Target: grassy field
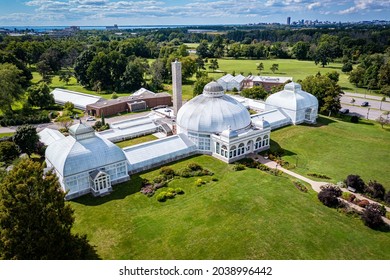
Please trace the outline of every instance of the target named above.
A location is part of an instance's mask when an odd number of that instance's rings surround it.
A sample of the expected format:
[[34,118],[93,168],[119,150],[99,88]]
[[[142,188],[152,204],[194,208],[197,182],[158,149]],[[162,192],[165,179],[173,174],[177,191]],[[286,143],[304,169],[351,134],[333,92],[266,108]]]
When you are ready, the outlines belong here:
[[135,145],[146,142],[158,139],[158,138],[152,135],[146,135],[144,136],[135,138],[120,142],[114,144],[122,148]]
[[280,147],[286,150],[286,155],[282,158],[287,161],[294,164],[298,163],[298,167],[293,170],[305,176],[308,173],[315,173],[324,174],[332,178],[331,181],[335,182],[343,180],[350,174],[358,174],[367,182],[370,180],[376,180],[384,185],[387,190],[390,190],[390,175],[387,168],[390,156],[390,130],[381,128],[377,123],[371,121],[361,120],[359,124],[354,124],[347,120],[323,117],[318,118],[318,127],[300,125],[286,127],[272,132],[271,137],[271,148]]
[[0,138],[5,137],[13,136],[15,134],[11,132],[12,133],[0,133]]
[[198,156],[170,165],[175,169],[181,168],[192,162],[196,162],[215,173],[216,182],[211,181],[211,176],[202,177],[208,183],[200,187],[195,186],[196,178],[177,179],[170,183],[169,187],[182,187],[186,193],[163,203],[157,201],[155,196],[149,198],[139,192],[142,178],[152,179],[158,175],[158,170],[132,176],[131,181],[115,187],[113,193],[103,198],[82,197],[70,203],[75,210],[75,232],[87,234],[91,243],[97,247],[98,254],[104,259],[390,259],[390,233],[374,231],[364,226],[358,218],[349,217],[342,213],[324,206],[318,201],[314,192],[303,193],[296,189],[289,178],[285,176],[274,176],[252,169],[236,172],[232,171],[231,166],[209,156]]

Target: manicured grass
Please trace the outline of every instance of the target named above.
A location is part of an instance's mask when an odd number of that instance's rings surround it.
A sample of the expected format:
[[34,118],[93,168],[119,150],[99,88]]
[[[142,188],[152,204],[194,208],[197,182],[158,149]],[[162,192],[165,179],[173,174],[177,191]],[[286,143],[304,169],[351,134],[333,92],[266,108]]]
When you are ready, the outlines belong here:
[[386,189],[390,190],[390,175],[387,168],[390,156],[390,131],[387,129],[382,129],[379,125],[372,121],[361,120],[359,124],[350,123],[348,117],[343,120],[321,116],[318,120],[318,126],[315,127],[302,125],[287,127],[271,132],[271,148],[273,149],[278,146],[286,150],[286,155],[282,158],[293,164],[298,163],[298,167],[293,170],[303,175],[310,173],[324,174],[332,178],[331,181],[335,182],[344,180],[350,174],[358,174],[367,182],[370,180],[376,180],[384,185]]
[[322,205],[312,190],[305,194],[294,187],[291,180],[284,175],[276,177],[254,169],[248,169],[237,172],[232,171],[231,166],[209,156],[198,156],[170,165],[175,169],[181,168],[194,161],[215,173],[216,182],[212,181],[210,176],[201,177],[208,183],[200,187],[194,186],[197,178],[177,179],[170,183],[169,187],[181,187],[186,193],[163,203],[157,201],[155,196],[149,198],[139,192],[142,178],[151,180],[158,175],[158,170],[132,176],[131,181],[115,187],[113,193],[101,198],[83,197],[69,203],[75,210],[75,220],[74,231],[88,236],[91,243],[96,246],[98,254],[104,259],[390,259],[390,233],[370,230],[359,219],[350,217]]
[[8,133],[0,133],[0,138],[5,137],[13,136],[15,134],[12,132]]
[[135,145],[146,142],[158,139],[158,138],[152,135],[146,135],[144,136],[135,138],[120,142],[114,144],[122,148],[130,146]]

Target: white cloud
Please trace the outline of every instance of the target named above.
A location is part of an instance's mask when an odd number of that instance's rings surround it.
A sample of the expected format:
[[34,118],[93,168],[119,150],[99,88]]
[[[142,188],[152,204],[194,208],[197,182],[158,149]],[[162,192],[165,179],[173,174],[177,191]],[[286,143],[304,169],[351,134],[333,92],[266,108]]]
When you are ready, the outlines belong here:
[[390,1],[388,0],[354,0],[354,5],[346,9],[339,11],[338,14],[348,14],[360,12],[379,11],[381,11],[385,9],[390,9]]

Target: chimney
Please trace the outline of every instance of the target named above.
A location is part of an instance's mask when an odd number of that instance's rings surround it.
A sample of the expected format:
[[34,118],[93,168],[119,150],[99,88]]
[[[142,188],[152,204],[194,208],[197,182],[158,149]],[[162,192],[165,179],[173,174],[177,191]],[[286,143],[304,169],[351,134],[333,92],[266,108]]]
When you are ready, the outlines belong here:
[[174,114],[176,118],[178,112],[182,105],[182,79],[181,68],[181,64],[176,58],[175,62],[171,62],[172,70],[172,80],[173,96],[173,100]]

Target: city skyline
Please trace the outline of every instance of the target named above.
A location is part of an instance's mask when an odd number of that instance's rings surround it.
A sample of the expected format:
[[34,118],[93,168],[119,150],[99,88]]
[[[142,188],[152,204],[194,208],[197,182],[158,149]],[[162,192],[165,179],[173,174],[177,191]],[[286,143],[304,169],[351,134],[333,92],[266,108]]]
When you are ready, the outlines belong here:
[[262,22],[286,24],[287,17],[291,17],[291,22],[303,20],[302,19],[337,22],[354,22],[376,20],[387,20],[390,13],[390,1],[384,0],[357,0],[353,1],[341,0],[247,0],[206,1],[202,0],[194,1],[183,0],[171,1],[155,1],[151,0],[135,1],[111,0],[8,0],[0,2],[0,26],[19,26],[34,25],[38,26],[53,25],[93,25],[100,26],[117,24],[122,25],[182,25],[231,24],[246,24]]

